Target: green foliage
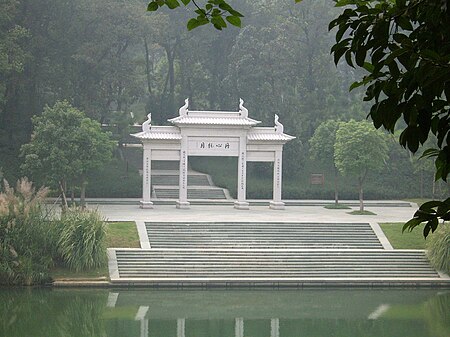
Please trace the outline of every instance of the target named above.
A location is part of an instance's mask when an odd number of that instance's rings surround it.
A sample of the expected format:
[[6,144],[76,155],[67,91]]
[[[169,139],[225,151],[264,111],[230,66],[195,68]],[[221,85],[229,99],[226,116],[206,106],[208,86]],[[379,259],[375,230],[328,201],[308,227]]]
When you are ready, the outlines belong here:
[[110,159],[114,144],[109,138],[109,134],[102,132],[100,124],[87,117],[80,111],[74,108],[66,101],[58,102],[52,107],[46,106],[42,115],[33,117],[34,128],[31,142],[22,146],[22,153],[25,159],[22,169],[37,181],[55,188],[65,188],[65,183],[85,185],[86,174],[94,169],[99,167]]
[[41,188],[37,192],[26,178],[18,181],[15,189],[9,186],[5,180],[3,190],[0,194],[0,284],[30,284],[46,282],[49,278],[49,268],[53,265],[54,251],[54,231],[53,225],[44,207],[44,199],[47,193],[47,189]]
[[[142,196],[142,177],[139,175],[138,170],[131,162],[123,161],[117,158],[115,158],[106,165],[90,172],[87,177],[88,183],[86,187],[86,193],[91,197],[130,198],[138,198]],[[77,196],[79,191],[75,191]],[[142,150],[139,155],[142,156]],[[140,156],[139,160],[142,160]]]
[[359,189],[360,212],[364,212],[363,195],[363,185],[370,170],[378,171],[383,167],[388,156],[388,148],[384,133],[374,129],[368,122],[363,121],[359,122],[351,120],[348,122],[339,124],[339,128],[336,132],[335,153],[335,166],[342,174],[356,176],[358,181]]
[[26,42],[30,35],[28,30],[15,22],[14,18],[20,9],[19,3],[14,0],[2,0],[2,10],[0,14],[0,78],[3,78],[0,82],[0,107],[2,106],[7,98],[8,82],[3,79],[10,79],[22,73],[24,69],[24,66],[29,56],[25,46]]
[[107,227],[102,217],[98,211],[84,210],[77,208],[70,208],[63,213],[58,228],[59,232],[58,247],[58,252],[64,265],[71,269],[78,271],[96,268],[104,266],[106,262],[106,257],[105,253],[106,247],[106,235]]
[[[187,28],[189,31],[200,26],[208,24],[212,24],[217,30],[221,30],[227,27],[224,17],[232,26],[241,27],[241,17],[244,16],[223,0],[208,0],[203,7],[199,6],[196,1],[192,1],[192,4],[196,7],[195,13],[197,14],[197,18],[191,18],[187,24]],[[170,9],[174,9],[180,6],[180,2],[177,0],[158,0],[148,3],[147,10],[152,12],[157,10],[161,7],[166,6]],[[191,1],[191,0],[180,0],[186,7]]]
[[407,230],[411,231],[420,224],[424,223],[423,236],[427,237],[430,232],[435,232],[438,227],[439,219],[442,219],[442,221],[450,221],[450,197],[443,201],[439,201],[435,200],[426,202],[420,206],[418,211],[415,212],[414,217],[404,224],[403,231]]
[[327,120],[321,123],[315,131],[313,136],[309,141],[311,158],[314,160],[318,160],[323,162],[330,167],[334,167],[335,144],[336,142],[336,133],[339,127],[339,122],[331,119],[332,120]]
[[450,274],[450,223],[443,223],[438,229],[427,241],[427,245],[426,246],[428,250],[427,254],[433,266],[438,270]]
[[343,175],[354,175],[363,181],[369,169],[377,171],[383,167],[387,158],[388,150],[387,142],[383,133],[372,128],[370,123],[363,121],[359,122],[352,120],[345,123],[340,123],[339,127],[336,133],[335,154],[335,165]]
[[[429,138],[432,133],[437,137],[437,147],[424,151],[423,157],[435,157],[435,180],[446,180],[450,171],[450,147],[448,143],[450,128],[450,66],[450,45],[444,42],[450,40],[450,8],[441,0],[418,1],[414,0],[397,1],[365,0],[354,1],[336,0],[336,6],[352,5],[328,25],[330,30],[337,26],[336,43],[332,48],[336,65],[343,56],[347,65],[364,69],[367,73],[361,81],[353,83],[350,89],[363,85],[367,87],[364,100],[374,102],[369,113],[376,128],[383,127],[393,133],[402,118],[406,125],[399,138],[400,144],[415,153]],[[418,214],[406,225],[410,229],[427,220],[424,230],[424,236],[437,227],[439,219],[444,220],[439,213],[432,214],[428,212],[425,219]],[[435,202],[435,207],[446,208],[445,201]],[[448,213],[444,212],[442,216],[447,217]]]

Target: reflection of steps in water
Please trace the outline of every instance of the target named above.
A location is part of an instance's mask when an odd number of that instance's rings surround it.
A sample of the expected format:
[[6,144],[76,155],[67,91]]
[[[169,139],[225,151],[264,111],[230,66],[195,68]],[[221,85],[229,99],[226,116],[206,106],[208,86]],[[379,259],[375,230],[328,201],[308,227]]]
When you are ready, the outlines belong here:
[[287,249],[300,248],[346,248],[379,249],[383,248],[369,223],[168,223],[157,223],[149,222],[144,225],[152,248],[194,248],[198,249],[209,248],[259,248],[272,249],[283,248]]
[[[126,336],[159,337],[176,336],[180,337],[203,336],[223,337],[240,336],[287,337],[310,336],[344,336],[349,337],[372,336],[397,336],[420,337],[448,336],[448,302],[449,294],[435,290],[366,289],[336,290],[331,289],[309,290],[224,290],[210,289],[206,291],[178,290],[169,290],[159,289],[155,290],[121,290],[117,308],[107,311],[105,322],[114,332],[110,336]],[[133,320],[137,312],[142,311],[141,306],[149,308],[146,316],[137,322]],[[368,317],[380,308],[384,308],[384,312],[374,320],[369,321]],[[436,314],[418,316],[423,309]]]
[[123,315],[125,307],[132,312],[129,318],[133,319],[141,306],[150,307],[146,318],[165,321],[185,317],[195,320],[229,320],[231,324],[237,316],[247,319],[268,319],[276,317],[283,319],[316,319],[320,320],[349,319],[366,319],[381,306],[388,304],[393,308],[399,306],[404,309],[414,307],[423,308],[423,304],[437,297],[440,290],[432,289],[369,289],[365,288],[341,289],[321,289],[292,290],[286,289],[282,291],[267,289],[263,291],[257,290],[210,289],[206,291],[183,289],[172,290],[160,289],[153,291],[146,289],[121,290],[116,305],[119,315]]

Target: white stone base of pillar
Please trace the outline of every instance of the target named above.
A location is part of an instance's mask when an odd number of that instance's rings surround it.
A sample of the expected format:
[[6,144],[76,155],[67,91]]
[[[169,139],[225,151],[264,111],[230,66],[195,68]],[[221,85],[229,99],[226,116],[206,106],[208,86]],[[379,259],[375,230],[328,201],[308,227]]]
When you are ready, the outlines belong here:
[[190,207],[190,203],[188,202],[182,202],[177,200],[176,203],[176,208],[179,209],[189,209]]
[[237,209],[244,210],[248,210],[249,208],[249,203],[247,202],[235,201],[234,204],[234,208]]
[[279,202],[271,201],[270,204],[270,209],[279,210],[284,210],[285,208],[285,203],[283,202]]
[[153,202],[149,201],[140,201],[140,208],[145,209],[153,209]]

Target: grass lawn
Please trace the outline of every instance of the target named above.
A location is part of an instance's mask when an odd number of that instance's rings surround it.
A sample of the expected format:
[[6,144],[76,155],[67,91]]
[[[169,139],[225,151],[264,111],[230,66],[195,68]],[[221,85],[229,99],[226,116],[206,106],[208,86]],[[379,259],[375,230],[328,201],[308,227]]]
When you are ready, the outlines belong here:
[[355,215],[375,215],[377,214],[370,211],[364,210],[365,211],[356,210],[355,211],[349,212],[348,213],[348,214]]
[[135,222],[108,222],[107,246],[109,248],[140,248],[140,244]]
[[325,205],[324,208],[329,209],[351,209],[351,207],[341,204],[337,204],[333,203],[334,204]]
[[395,249],[425,249],[425,245],[426,241],[423,236],[422,230],[419,228],[417,228],[411,232],[406,231],[402,233],[402,228],[405,223],[381,223],[380,226],[383,231],[390,242]]
[[[109,248],[139,248],[140,244],[135,222],[107,222],[108,228],[106,240],[106,246]],[[74,279],[97,278],[108,278],[108,268],[105,266],[97,269],[79,272],[73,271],[66,268],[56,267],[52,270],[51,275],[53,279],[61,279],[65,278]]]
[[404,199],[405,201],[415,203],[420,207],[422,204],[428,201],[432,200],[433,199],[421,198],[411,198],[407,199]]

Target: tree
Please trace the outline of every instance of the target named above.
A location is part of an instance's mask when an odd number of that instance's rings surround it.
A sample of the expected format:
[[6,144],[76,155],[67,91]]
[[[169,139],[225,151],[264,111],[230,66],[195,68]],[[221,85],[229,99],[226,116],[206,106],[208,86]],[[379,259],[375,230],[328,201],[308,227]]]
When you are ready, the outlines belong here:
[[312,159],[318,160],[328,167],[332,168],[334,172],[334,196],[336,205],[339,203],[338,198],[338,176],[339,172],[335,164],[335,153],[336,133],[339,127],[339,122],[335,120],[327,120],[319,125],[319,126],[315,131],[313,137],[309,140],[310,146],[310,152]]
[[340,172],[345,175],[351,175],[356,176],[358,181],[359,195],[360,211],[364,211],[363,194],[363,186],[369,170],[380,170],[383,166],[385,161],[388,157],[388,146],[384,134],[380,131],[374,129],[368,122],[364,121],[359,122],[351,119],[348,123],[340,123],[336,133],[336,140],[334,150],[335,165]]
[[[352,84],[351,89],[362,85],[366,86],[366,95],[364,100],[374,102],[369,113],[375,127],[383,127],[393,134],[399,124],[405,125],[399,139],[400,144],[414,153],[422,146],[433,133],[437,139],[437,147],[425,151],[423,157],[435,157],[435,180],[442,180],[446,182],[450,169],[450,148],[449,144],[450,122],[450,37],[450,9],[444,0],[403,0],[391,1],[383,0],[355,1],[337,0],[337,6],[352,5],[346,8],[342,14],[330,23],[329,29],[337,28],[336,43],[332,48],[336,65],[343,56],[348,65],[365,69],[367,73],[361,81]],[[424,222],[424,236],[438,227],[439,219],[450,220],[450,198],[444,201],[436,201],[424,204],[404,228],[410,230]]]
[[57,101],[53,107],[46,106],[41,116],[36,116],[32,118],[34,128],[30,143],[23,145],[21,149],[24,158],[23,171],[39,182],[60,190],[63,201],[63,207],[67,207],[66,192],[67,184],[78,184],[80,188],[80,202],[83,207],[85,202],[86,175],[90,171],[102,165],[110,159],[114,145],[108,134],[102,131],[100,124],[86,117],[84,113],[71,106],[67,101]]

